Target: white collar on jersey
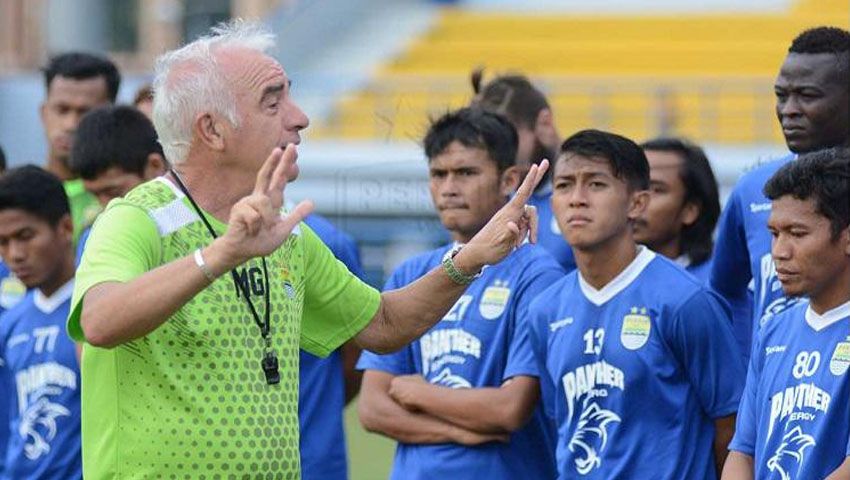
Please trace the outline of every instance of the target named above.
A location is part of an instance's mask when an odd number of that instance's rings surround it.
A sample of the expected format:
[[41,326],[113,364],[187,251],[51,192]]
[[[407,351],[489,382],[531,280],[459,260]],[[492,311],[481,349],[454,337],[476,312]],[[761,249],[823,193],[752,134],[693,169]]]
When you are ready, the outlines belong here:
[[45,296],[40,289],[36,289],[34,293],[34,304],[40,311],[46,314],[49,314],[53,312],[67,300],[72,296],[74,285],[74,280],[72,279],[57,290],[49,297]]
[[805,316],[806,322],[816,331],[820,331],[841,320],[850,317],[850,301],[845,303],[820,315],[813,311],[810,304],[806,309]]
[[638,252],[634,260],[621,272],[616,277],[603,287],[598,290],[585,281],[580,272],[578,272],[579,284],[582,292],[589,301],[598,306],[602,305],[611,299],[630,285],[653,259],[656,257],[656,253],[642,245],[637,245]]

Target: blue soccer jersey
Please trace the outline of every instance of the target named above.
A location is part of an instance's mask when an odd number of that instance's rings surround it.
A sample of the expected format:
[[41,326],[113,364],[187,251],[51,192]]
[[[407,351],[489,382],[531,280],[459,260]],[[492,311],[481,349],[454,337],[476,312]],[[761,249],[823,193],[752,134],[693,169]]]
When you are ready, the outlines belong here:
[[734,439],[729,448],[754,457],[755,479],[767,480],[823,479],[843,462],[848,452],[848,436],[850,432],[850,332],[850,302],[821,315],[814,313],[804,301],[778,314],[761,330],[756,338]]
[[543,367],[544,400],[558,427],[557,460],[560,478],[691,480],[716,479],[713,455],[714,419],[735,414],[743,386],[744,368],[733,336],[729,313],[722,300],[679,266],[642,246],[637,256],[629,266],[600,291],[593,288],[575,271],[551,286],[532,302],[529,314],[531,346]]
[[[303,480],[344,480],[347,476],[347,463],[346,446],[343,422],[343,410],[345,406],[345,388],[341,353],[337,350],[323,359],[301,350],[300,356],[299,411],[301,468]],[[305,222],[331,250],[336,258],[344,263],[353,274],[362,277],[363,273],[356,245],[351,237],[336,228],[324,218],[315,214],[307,217]]]
[[551,184],[547,183],[532,195],[529,199],[528,204],[536,207],[539,222],[538,233],[538,244],[549,252],[567,272],[573,271],[576,267],[575,259],[573,254],[572,249],[563,236],[552,211],[551,203],[552,191]]
[[686,271],[694,276],[704,285],[708,286],[710,281],[711,263],[710,259],[696,264],[690,264],[685,267]]
[[29,292],[24,300],[0,317],[0,372],[4,384],[11,387],[8,412],[4,412],[5,428],[8,438],[2,479],[51,479],[62,480],[82,478],[80,432],[80,373],[74,344],[65,333],[65,325],[69,310],[73,283],[69,282],[48,299],[36,290]]
[[[771,209],[771,201],[764,196],[763,189],[768,179],[784,165],[794,159],[794,154],[778,160],[765,164],[744,175],[733,190],[721,215],[718,225],[717,239],[713,255],[711,278],[711,287],[725,298],[732,306],[735,334],[742,352],[747,358],[751,349],[753,334],[775,314],[795,303],[795,299],[786,298],[778,281],[770,252],[772,239],[767,227],[767,222]],[[752,293],[747,292],[752,281]]]
[[[432,383],[454,388],[498,387],[507,379],[518,375],[538,376],[538,368],[533,356],[518,347],[519,331],[526,327],[520,316],[534,296],[565,274],[548,253],[535,245],[524,245],[498,264],[485,268],[480,278],[475,280],[441,321],[416,341],[394,354],[380,355],[364,352],[358,364],[359,369],[384,371],[394,375],[419,374]],[[527,425],[512,434],[509,443],[490,443],[475,447],[468,447],[456,444],[399,444],[396,451],[391,478],[400,480],[469,478],[474,477],[490,480],[527,478],[546,479],[555,477],[554,450],[554,432],[538,407]],[[441,263],[447,246],[410,259],[396,270],[388,281],[386,289],[399,288],[416,280]]]

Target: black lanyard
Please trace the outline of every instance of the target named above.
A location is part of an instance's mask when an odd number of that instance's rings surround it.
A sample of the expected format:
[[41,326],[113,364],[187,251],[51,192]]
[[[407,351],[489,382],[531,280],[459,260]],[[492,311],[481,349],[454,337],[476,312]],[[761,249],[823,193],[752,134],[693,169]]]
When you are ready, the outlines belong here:
[[[252,316],[261,333],[265,348],[261,364],[264,373],[268,384],[272,385],[280,383],[279,363],[271,344],[270,331],[271,327],[270,316],[270,302],[269,277],[265,257],[261,257],[264,288],[263,294],[265,305],[264,317],[262,321],[251,300],[248,286],[239,281],[239,277],[235,269],[230,271],[232,279],[237,290],[245,301]],[[171,173],[178,186],[187,198],[213,238],[213,240],[219,237],[203,212],[197,204],[176,172],[172,168]]]

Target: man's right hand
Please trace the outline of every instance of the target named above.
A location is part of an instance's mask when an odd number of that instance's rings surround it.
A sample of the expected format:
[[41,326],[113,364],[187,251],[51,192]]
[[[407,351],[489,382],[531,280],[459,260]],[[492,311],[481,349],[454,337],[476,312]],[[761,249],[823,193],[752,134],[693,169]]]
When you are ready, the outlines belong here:
[[253,193],[243,198],[232,207],[229,218],[227,231],[204,250],[203,254],[213,274],[221,275],[255,257],[269,255],[283,244],[296,226],[306,218],[313,210],[313,204],[309,200],[300,202],[292,211],[286,214],[281,213],[288,176],[297,159],[297,151],[295,145],[289,144],[284,151],[276,147],[258,172]]

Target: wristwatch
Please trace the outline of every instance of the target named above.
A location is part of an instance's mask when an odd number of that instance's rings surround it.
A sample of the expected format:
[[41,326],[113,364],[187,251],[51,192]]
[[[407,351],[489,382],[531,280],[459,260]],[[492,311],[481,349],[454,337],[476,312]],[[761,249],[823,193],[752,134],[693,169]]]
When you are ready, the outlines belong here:
[[481,276],[482,270],[472,275],[460,271],[455,265],[453,259],[458,252],[463,248],[464,244],[458,244],[445,253],[442,260],[442,266],[448,276],[456,283],[462,285],[468,285]]

